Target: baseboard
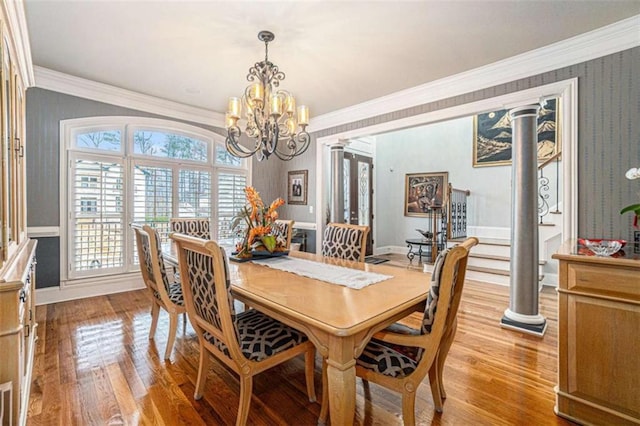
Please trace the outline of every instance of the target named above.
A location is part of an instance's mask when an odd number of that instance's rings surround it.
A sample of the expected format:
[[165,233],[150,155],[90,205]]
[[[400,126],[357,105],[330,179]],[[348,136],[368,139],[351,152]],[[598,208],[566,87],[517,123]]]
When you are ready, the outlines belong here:
[[542,281],[542,285],[547,286],[554,287],[558,287],[558,281],[559,279],[558,274],[553,274],[545,273]]
[[140,274],[136,273],[113,277],[109,277],[107,282],[103,277],[93,280],[83,280],[80,282],[63,282],[60,286],[36,289],[36,305],[43,305],[86,298],[141,289],[145,287]]
[[406,246],[385,246],[381,247],[378,247],[373,249],[374,255],[380,255],[392,253],[397,254],[405,254],[409,251],[408,250]]

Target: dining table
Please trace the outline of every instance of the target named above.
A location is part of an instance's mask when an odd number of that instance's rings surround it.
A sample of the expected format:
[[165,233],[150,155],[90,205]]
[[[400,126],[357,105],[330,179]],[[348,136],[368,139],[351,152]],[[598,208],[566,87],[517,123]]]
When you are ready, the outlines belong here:
[[[428,294],[430,274],[410,268],[350,261],[297,251],[292,251],[287,255],[295,259],[303,259],[318,263],[322,267],[330,265],[388,276],[384,280],[358,289],[336,284],[286,271],[271,268],[267,265],[268,259],[260,262],[229,262],[229,277],[233,296],[248,306],[259,310],[288,325],[305,333],[314,344],[317,350],[327,361],[329,404],[329,413],[332,425],[349,425],[354,424],[356,396],[356,361],[373,334],[415,311],[423,310]],[[170,264],[177,265],[177,257],[172,244],[164,244],[163,251],[165,261]]]

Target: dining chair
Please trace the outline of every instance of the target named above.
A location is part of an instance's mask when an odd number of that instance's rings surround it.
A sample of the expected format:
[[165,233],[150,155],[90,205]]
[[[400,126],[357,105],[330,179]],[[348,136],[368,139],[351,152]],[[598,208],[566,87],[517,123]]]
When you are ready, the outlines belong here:
[[178,260],[188,315],[198,337],[200,350],[199,365],[194,397],[197,401],[202,397],[210,362],[210,353],[240,376],[240,398],[236,425],[246,425],[252,394],[253,376],[301,354],[305,355],[305,373],[308,398],[313,403],[316,399],[314,385],[314,368],[315,348],[304,334],[254,309],[249,309],[236,315],[230,281],[226,253],[215,241],[207,241],[180,234],[170,234],[177,246]]
[[[375,334],[356,361],[356,375],[362,378],[365,385],[370,381],[398,392],[402,394],[403,421],[405,425],[415,425],[415,398],[417,389],[428,373],[434,405],[437,412],[442,412],[443,400],[446,396],[442,380],[442,373],[446,357],[453,341],[457,326],[456,317],[462,294],[469,252],[478,242],[478,238],[470,237],[460,244],[441,252],[437,257],[431,277],[430,288],[420,329],[414,329],[398,323],[394,324]],[[323,363],[323,397],[320,421],[326,421],[327,412],[326,389],[326,363]]]
[[285,240],[285,247],[287,250],[290,249],[291,242],[293,231],[294,220],[285,220],[279,219],[274,222],[272,232],[276,237],[280,237]]
[[367,226],[339,223],[329,223],[326,227],[323,235],[322,248],[322,255],[332,257],[355,261],[364,262],[366,253],[366,244],[369,227]]
[[182,218],[172,217],[170,220],[170,232],[174,232],[197,237],[208,240],[210,238],[210,220],[207,218],[200,218],[196,217],[190,218]]
[[149,335],[149,339],[153,339],[155,335],[160,309],[166,310],[170,317],[169,332],[164,358],[169,360],[175,340],[178,320],[178,315],[186,313],[182,289],[180,282],[171,282],[166,271],[157,230],[147,225],[131,225],[135,232],[140,267],[144,283],[151,293],[153,302],[152,309],[152,321]]

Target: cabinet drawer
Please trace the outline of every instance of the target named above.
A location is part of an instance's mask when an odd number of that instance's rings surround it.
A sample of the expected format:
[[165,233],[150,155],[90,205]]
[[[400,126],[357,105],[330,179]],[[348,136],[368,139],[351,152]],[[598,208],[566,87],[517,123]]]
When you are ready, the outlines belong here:
[[572,291],[590,293],[597,293],[604,296],[629,298],[636,301],[640,302],[640,274],[638,270],[633,268],[614,268],[598,265],[579,263],[569,263],[567,270],[568,277],[567,284],[567,290]]

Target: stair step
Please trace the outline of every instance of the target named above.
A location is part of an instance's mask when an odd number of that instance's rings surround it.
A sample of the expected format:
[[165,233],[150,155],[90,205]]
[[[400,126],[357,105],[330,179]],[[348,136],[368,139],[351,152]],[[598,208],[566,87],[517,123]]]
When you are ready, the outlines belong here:
[[480,239],[479,237],[479,244],[489,245],[506,246],[510,246],[511,244],[510,240],[506,239],[488,238],[481,237]]
[[[471,252],[469,255],[470,258],[481,259],[496,261],[501,261],[510,263],[510,259],[511,260],[509,256],[503,256],[491,254],[479,253],[475,253]],[[541,266],[546,265],[547,261],[543,259],[542,259],[537,262]]]
[[511,275],[509,270],[504,270],[495,268],[491,268],[478,266],[468,265],[466,270],[470,270],[480,272],[497,275],[507,276]]
[[480,253],[470,253],[469,256],[470,257],[482,259],[497,260],[508,262],[510,262],[510,257],[490,254]]

